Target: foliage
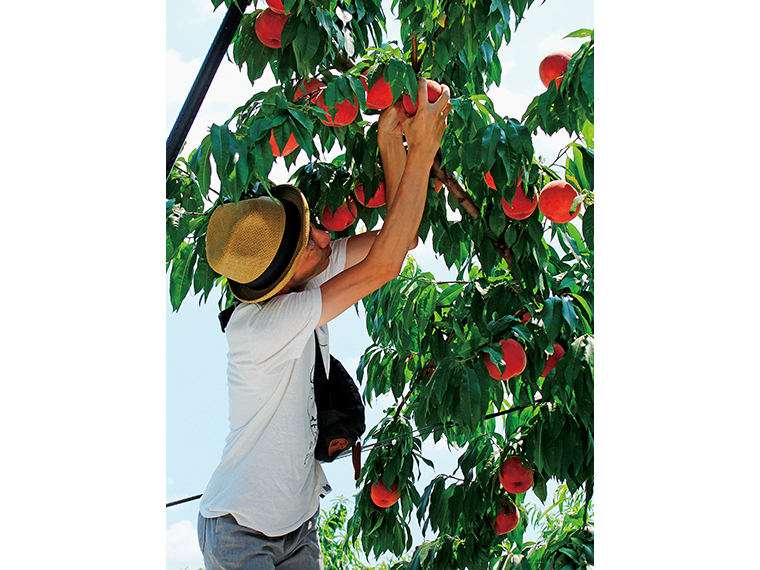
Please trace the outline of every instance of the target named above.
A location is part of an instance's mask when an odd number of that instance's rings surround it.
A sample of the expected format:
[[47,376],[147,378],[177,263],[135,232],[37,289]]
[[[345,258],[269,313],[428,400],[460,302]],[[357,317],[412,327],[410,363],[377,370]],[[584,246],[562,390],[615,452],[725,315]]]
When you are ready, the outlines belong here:
[[[456,274],[456,280],[441,281],[409,259],[400,276],[363,300],[370,342],[356,371],[368,401],[390,393],[397,402],[364,441],[376,441],[364,463],[353,513],[333,509],[325,522],[330,533],[346,522],[345,542],[375,556],[409,557],[395,568],[562,568],[566,560],[582,568],[594,561],[590,500],[593,488],[594,257],[593,30],[580,30],[570,35],[583,38],[583,45],[574,53],[558,90],[555,82],[532,100],[521,119],[498,115],[486,91],[501,81],[500,47],[509,43],[533,0],[394,0],[394,15],[401,23],[401,43],[384,42],[386,18],[379,0],[284,0],[290,16],[283,30],[282,49],[264,47],[255,36],[254,22],[260,6],[244,16],[230,49],[232,59],[254,83],[268,66],[279,84],[242,104],[223,125],[211,125],[201,144],[176,162],[167,181],[166,259],[172,307],[177,311],[192,290],[204,302],[215,287],[223,287],[222,308],[232,301],[224,279],[209,267],[205,255],[205,232],[210,212],[220,204],[266,194],[273,162],[280,159],[290,168],[298,160],[305,163],[294,170],[292,180],[305,194],[312,212],[341,204],[357,182],[374,189],[383,175],[377,147],[376,111],[367,109],[363,72],[370,87],[382,74],[396,97],[408,92],[416,99],[416,77],[423,75],[450,86],[453,107],[440,152],[432,169],[426,206],[419,233]],[[536,196],[547,182],[564,178],[580,192],[581,216],[574,223],[553,224],[537,210],[524,221],[506,217],[501,200],[511,200],[520,179],[528,197]],[[499,462],[510,454],[521,454],[534,468],[534,494],[544,502],[550,480],[565,490],[561,515],[533,510],[522,495],[508,494],[498,483]],[[342,98],[356,96],[362,111],[351,125],[330,128],[319,120],[325,113],[307,98],[292,101],[299,81],[316,76],[327,85],[324,94],[329,107]],[[422,441],[431,436],[459,453],[457,474],[439,474],[417,489],[420,472]],[[526,351],[527,366],[522,374],[503,383],[490,377],[482,360],[487,355],[503,370],[499,340],[514,338]],[[562,130],[574,138],[552,165],[535,154],[533,139]],[[517,529],[497,537],[490,524],[504,501],[515,503],[522,517]],[[369,499],[369,485],[379,479],[402,490],[400,502],[384,510]],[[381,223],[386,209],[357,206],[360,222],[333,236],[348,236]],[[292,133],[299,145],[297,152],[277,160],[268,141],[273,132],[280,149]],[[414,520],[437,537],[415,547],[409,526]],[[545,530],[539,543],[523,542],[529,516]],[[566,351],[552,372],[541,375],[556,342]],[[498,190],[489,189],[483,176],[490,171]],[[581,517],[575,500],[585,493]],[[438,193],[433,187],[436,179],[445,185]]]
[[533,524],[539,528],[540,536],[536,542],[526,542],[521,551],[515,548],[504,556],[493,567],[497,570],[542,570],[548,568],[585,568],[594,565],[594,535],[593,524],[589,518],[589,513],[592,505],[590,491],[571,493],[566,485],[557,487],[552,505],[543,512],[530,504],[527,508]]
[[345,528],[349,509],[345,498],[340,497],[335,501],[330,509],[321,511],[318,524],[320,545],[323,556],[323,562],[324,570],[389,570],[390,562],[385,562],[377,566],[366,566],[357,555],[355,549],[350,548],[346,540]]

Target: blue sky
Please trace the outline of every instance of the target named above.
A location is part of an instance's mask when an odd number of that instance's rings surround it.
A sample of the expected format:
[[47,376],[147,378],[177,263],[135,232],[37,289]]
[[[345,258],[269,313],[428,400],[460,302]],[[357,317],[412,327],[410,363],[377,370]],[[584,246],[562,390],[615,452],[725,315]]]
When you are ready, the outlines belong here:
[[[217,324],[217,294],[211,303],[199,307],[196,299],[188,299],[178,313],[172,313],[167,301],[167,502],[201,493],[219,458],[227,430],[227,395],[225,382],[226,342]],[[502,87],[489,93],[500,113],[519,118],[533,97],[543,91],[536,69],[543,56],[559,49],[576,50],[582,39],[561,39],[575,29],[594,26],[592,1],[555,0],[544,6],[536,5],[529,10],[509,46],[499,52],[503,67]],[[209,2],[194,0],[180,9],[175,2],[167,2],[167,135],[223,15],[210,13]],[[234,65],[224,62],[226,66],[220,70],[189,137],[188,148],[195,148],[211,122],[224,122],[234,108],[255,92],[267,89],[271,84],[263,80],[252,87]],[[167,570],[177,570],[202,564],[195,538],[195,521],[198,501],[167,508]],[[332,353],[353,373],[364,350],[370,343],[361,317],[351,308],[330,324]],[[338,496],[352,497],[356,492],[350,460],[342,460],[324,467],[334,491],[322,503],[325,508]],[[460,452],[428,444],[423,452],[435,462],[437,472],[453,472]],[[429,248],[420,247],[411,253],[424,267],[443,279],[449,274],[444,262],[436,260]],[[562,134],[548,140],[535,140],[536,146],[544,156],[553,158],[568,139]],[[368,426],[374,425],[382,416],[382,409],[393,401],[374,403],[368,418]],[[280,162],[271,178],[284,182],[289,174]],[[432,478],[433,472],[426,468],[419,480],[421,491]],[[423,538],[418,530],[417,543]],[[399,33],[391,27],[389,34]]]

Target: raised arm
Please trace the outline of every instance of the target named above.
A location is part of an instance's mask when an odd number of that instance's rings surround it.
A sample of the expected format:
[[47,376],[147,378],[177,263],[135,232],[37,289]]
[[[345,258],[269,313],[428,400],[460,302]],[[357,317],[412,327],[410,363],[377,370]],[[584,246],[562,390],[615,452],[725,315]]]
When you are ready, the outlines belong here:
[[[395,277],[399,274],[410,244],[415,243],[425,203],[430,169],[447,124],[446,118],[451,109],[448,86],[443,86],[441,97],[434,103],[428,103],[426,81],[422,77],[418,84],[418,112],[411,118],[401,113],[397,113],[399,125],[407,139],[408,152],[398,185],[387,205],[387,215],[383,226],[374,240],[366,256],[361,261],[332,278],[321,286],[322,300],[322,316],[318,325],[327,323],[355,303]],[[387,147],[393,154],[399,150],[397,145]],[[388,183],[386,179],[386,192],[388,192]]]
[[[378,133],[377,140],[385,181],[386,211],[390,212],[393,203],[406,165],[407,156],[403,141],[404,136],[401,119],[406,116],[401,98],[395,104],[382,112],[378,121]],[[378,231],[370,231],[350,237],[346,257],[346,269],[363,260],[372,246],[377,236]],[[408,249],[413,249],[418,244],[416,235]]]

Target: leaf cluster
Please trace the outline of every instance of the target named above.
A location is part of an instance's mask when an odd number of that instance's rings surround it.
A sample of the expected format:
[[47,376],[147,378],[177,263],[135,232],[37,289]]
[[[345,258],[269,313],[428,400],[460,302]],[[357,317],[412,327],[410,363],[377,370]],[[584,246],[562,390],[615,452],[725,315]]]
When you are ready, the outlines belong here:
[[546,91],[534,98],[523,116],[522,121],[532,133],[536,133],[539,128],[549,136],[564,128],[570,134],[584,135],[589,146],[593,146],[589,138],[589,131],[594,122],[594,51],[593,30],[577,30],[567,37],[589,37],[588,41],[581,46],[572,56],[558,89],[556,81],[552,81]]

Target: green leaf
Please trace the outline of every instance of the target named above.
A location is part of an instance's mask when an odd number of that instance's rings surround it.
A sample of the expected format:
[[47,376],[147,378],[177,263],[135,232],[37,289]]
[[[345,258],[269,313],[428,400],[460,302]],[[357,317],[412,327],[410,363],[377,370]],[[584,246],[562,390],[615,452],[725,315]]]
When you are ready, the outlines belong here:
[[575,309],[571,300],[567,298],[562,298],[562,314],[565,321],[569,326],[571,331],[575,331],[578,321],[578,317],[576,313]]
[[499,200],[497,200],[489,215],[489,227],[496,236],[501,236],[505,231],[507,224],[507,219]]
[[592,204],[587,206],[582,217],[582,225],[583,237],[588,249],[593,252],[594,248],[594,205]]
[[194,260],[194,250],[192,245],[184,241],[180,246],[178,255],[172,261],[172,267],[170,277],[170,285],[169,289],[171,305],[176,312],[180,307],[182,302],[188,293],[191,285]]
[[210,187],[211,173],[210,155],[211,139],[209,134],[202,141],[201,146],[194,150],[190,156],[189,167],[197,178],[200,191],[205,194]]
[[574,38],[587,37],[592,35],[593,31],[592,29],[581,28],[581,29],[574,31],[567,35],[562,39],[570,38]]
[[503,140],[504,134],[497,124],[491,124],[486,127],[482,137],[482,159],[481,163],[484,171],[490,170],[496,161],[499,145]]
[[471,429],[475,431],[482,418],[480,412],[482,395],[477,375],[472,369],[467,369],[466,379],[462,381],[460,392],[460,412],[465,423]]
[[562,299],[555,296],[547,299],[541,312],[541,316],[543,323],[543,328],[546,334],[547,340],[550,342],[555,340],[561,329],[563,320],[562,305]]

